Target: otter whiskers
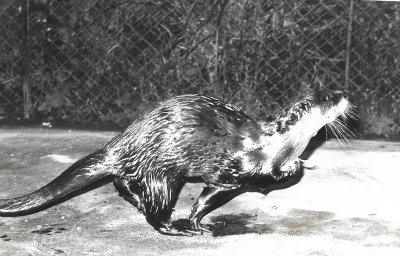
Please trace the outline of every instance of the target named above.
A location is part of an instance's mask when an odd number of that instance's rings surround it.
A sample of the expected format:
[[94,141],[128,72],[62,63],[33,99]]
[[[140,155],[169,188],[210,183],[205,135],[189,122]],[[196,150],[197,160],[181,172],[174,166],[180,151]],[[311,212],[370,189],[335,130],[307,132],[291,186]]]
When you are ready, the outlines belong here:
[[343,114],[334,120],[333,122],[329,123],[325,126],[326,132],[326,139],[328,139],[328,135],[330,135],[330,134],[335,138],[336,138],[338,143],[340,144],[343,149],[346,149],[345,144],[349,144],[349,139],[355,138],[357,136],[356,135],[353,131],[349,125],[349,121],[352,120],[356,120],[358,119],[358,115],[353,105],[349,105],[346,109]]

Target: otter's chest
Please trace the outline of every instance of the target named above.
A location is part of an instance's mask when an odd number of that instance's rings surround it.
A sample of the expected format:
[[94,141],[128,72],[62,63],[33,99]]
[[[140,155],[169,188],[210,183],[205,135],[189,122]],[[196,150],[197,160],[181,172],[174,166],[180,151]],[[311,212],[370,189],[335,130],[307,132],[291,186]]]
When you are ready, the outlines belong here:
[[295,161],[304,150],[308,142],[291,137],[290,134],[277,134],[261,139],[262,150],[262,154],[265,160],[261,162],[262,167],[261,170],[262,173],[266,173],[270,172],[273,168],[277,168],[281,169],[283,166],[290,164]]

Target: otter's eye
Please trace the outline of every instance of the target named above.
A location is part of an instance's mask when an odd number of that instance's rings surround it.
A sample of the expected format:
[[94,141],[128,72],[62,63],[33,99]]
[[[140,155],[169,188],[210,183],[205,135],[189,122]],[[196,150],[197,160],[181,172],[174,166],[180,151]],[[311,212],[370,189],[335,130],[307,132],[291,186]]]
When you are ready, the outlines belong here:
[[324,101],[331,101],[332,99],[332,95],[330,94],[328,94],[324,97]]

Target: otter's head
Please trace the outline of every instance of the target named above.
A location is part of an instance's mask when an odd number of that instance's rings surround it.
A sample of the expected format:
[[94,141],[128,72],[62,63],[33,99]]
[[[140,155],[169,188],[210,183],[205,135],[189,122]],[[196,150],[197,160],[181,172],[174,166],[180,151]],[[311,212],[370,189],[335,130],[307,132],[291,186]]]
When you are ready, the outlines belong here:
[[312,98],[312,110],[317,112],[321,115],[321,119],[327,124],[333,122],[338,117],[346,114],[346,112],[349,108],[349,102],[346,94],[340,91],[318,91]]
[[350,105],[346,95],[340,91],[318,91],[318,92],[282,110],[277,116],[276,125],[277,123],[277,132],[282,133],[299,131],[301,136],[310,136],[315,135],[318,130],[325,125],[333,122],[340,116],[345,116],[350,110]]
[[280,170],[291,169],[284,167],[289,165],[303,152],[310,140],[323,126],[332,124],[333,127],[332,132],[338,137],[339,134],[351,134],[351,131],[347,128],[345,124],[338,120],[338,116],[346,116],[346,114],[354,114],[351,110],[349,102],[345,94],[339,91],[321,91],[311,96],[307,97],[291,106],[284,109],[277,115],[274,122],[272,123],[276,130],[271,136],[269,140],[269,145],[267,153],[272,156],[270,161],[272,166],[280,166]]

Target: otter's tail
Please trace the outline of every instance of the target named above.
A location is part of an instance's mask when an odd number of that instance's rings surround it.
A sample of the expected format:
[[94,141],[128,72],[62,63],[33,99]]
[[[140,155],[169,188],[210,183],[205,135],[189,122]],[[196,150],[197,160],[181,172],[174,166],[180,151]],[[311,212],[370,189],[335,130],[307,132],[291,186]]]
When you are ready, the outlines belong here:
[[31,214],[42,210],[80,194],[100,185],[100,181],[105,181],[105,178],[111,176],[102,163],[104,159],[104,154],[99,150],[79,160],[48,184],[33,193],[18,197],[9,199],[0,199],[0,216],[18,216]]

